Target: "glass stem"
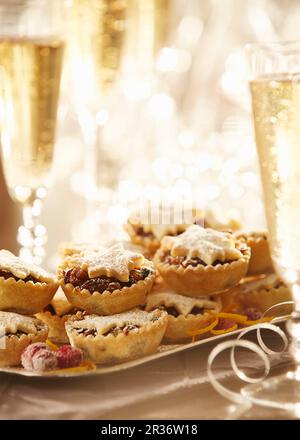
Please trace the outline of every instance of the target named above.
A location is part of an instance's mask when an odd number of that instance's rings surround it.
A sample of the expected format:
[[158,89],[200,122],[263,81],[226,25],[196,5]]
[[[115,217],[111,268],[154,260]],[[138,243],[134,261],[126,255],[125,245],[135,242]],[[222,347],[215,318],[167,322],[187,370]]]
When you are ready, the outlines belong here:
[[291,337],[291,341],[289,349],[295,363],[297,374],[298,372],[300,376],[300,284],[295,284],[291,287],[294,304],[294,309],[290,320],[288,321],[287,326],[288,331]]
[[102,176],[101,167],[103,167],[103,156],[101,152],[103,130],[106,120],[104,116],[108,113],[104,109],[99,113],[102,118],[100,118],[86,111],[82,110],[79,116],[79,121],[83,134],[86,146],[85,162],[84,167],[84,171],[86,179],[85,191],[86,207],[85,236],[84,241],[93,242],[99,240],[99,224],[97,218],[97,214],[100,202],[99,197],[99,191]]
[[99,174],[99,170],[98,166],[100,159],[99,143],[100,139],[100,132],[101,128],[95,124],[93,135],[89,140],[87,144],[87,156],[85,159],[85,172],[87,180],[86,179],[87,184],[85,189],[86,207],[86,241],[92,242],[96,240],[98,234],[97,217],[98,195]]
[[41,264],[42,261],[45,255],[45,251],[44,246],[47,241],[47,237],[46,228],[40,224],[40,217],[42,206],[42,199],[37,198],[32,201],[24,203],[23,208],[23,225],[18,228],[18,242],[21,246],[19,254],[22,258],[29,262],[37,264]]

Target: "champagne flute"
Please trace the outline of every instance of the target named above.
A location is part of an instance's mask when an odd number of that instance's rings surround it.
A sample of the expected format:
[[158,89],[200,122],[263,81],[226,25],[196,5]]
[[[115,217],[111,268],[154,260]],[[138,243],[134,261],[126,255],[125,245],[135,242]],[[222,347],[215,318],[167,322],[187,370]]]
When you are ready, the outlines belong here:
[[23,210],[23,224],[18,231],[18,240],[21,247],[20,256],[30,262],[40,264],[45,254],[44,247],[46,240],[46,229],[39,221],[42,205],[51,181],[51,167],[54,149],[57,111],[64,44],[61,37],[61,29],[59,25],[63,10],[63,2],[55,0],[50,2],[46,0],[6,0],[0,4],[0,108],[1,154],[3,170],[9,193],[13,200],[21,205]]
[[250,86],[256,142],[263,188],[266,219],[270,237],[271,251],[274,264],[278,273],[290,288],[293,296],[294,304],[294,310],[290,319],[286,325],[291,337],[290,351],[295,364],[294,370],[282,375],[266,380],[259,384],[246,386],[243,391],[254,403],[293,411],[295,415],[300,416],[300,42],[287,42],[284,43],[248,45],[246,49],[248,54],[251,71]]
[[103,166],[105,155],[102,137],[102,131],[108,117],[107,104],[109,94],[118,77],[120,69],[124,45],[127,9],[129,0],[70,0],[69,5],[69,16],[67,55],[67,61],[72,87],[72,98],[83,135],[86,148],[84,155],[84,172],[85,176],[84,191],[86,202],[85,234],[84,241],[92,242],[98,239],[98,229],[96,220],[97,196],[103,175],[99,172]]
[[[109,117],[109,108],[113,106],[110,99],[113,88],[125,70],[132,78],[136,77],[137,71],[143,63],[143,72],[152,68],[153,57],[158,48],[160,42],[164,40],[166,31],[170,0],[71,0],[69,6],[69,35],[67,49],[67,57],[72,85],[72,97],[78,117],[86,148],[84,157],[86,213],[84,241],[98,241],[99,227],[96,220],[99,207],[99,189],[117,184],[117,170],[120,166],[119,159],[109,152],[103,141],[103,129]],[[106,201],[104,196],[104,206]]]

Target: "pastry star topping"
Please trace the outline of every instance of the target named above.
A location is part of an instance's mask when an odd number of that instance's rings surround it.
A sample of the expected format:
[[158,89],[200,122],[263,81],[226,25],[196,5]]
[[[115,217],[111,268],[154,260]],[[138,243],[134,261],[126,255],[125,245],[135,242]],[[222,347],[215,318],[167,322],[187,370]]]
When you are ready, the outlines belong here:
[[142,254],[126,250],[122,244],[115,244],[104,251],[96,252],[86,252],[76,258],[77,259],[82,269],[87,270],[89,277],[94,278],[101,276],[114,277],[123,282],[129,281],[129,275],[130,271],[142,265],[144,261],[144,258]]
[[232,234],[218,231],[196,225],[192,225],[183,233],[175,237],[168,236],[163,238],[162,243],[162,247],[168,249],[173,257],[180,256],[185,256],[189,258],[198,258],[205,262],[207,265],[211,265],[217,260],[222,262],[236,260],[242,257],[241,253],[235,246],[235,240]]
[[50,304],[54,309],[55,312],[57,316],[62,316],[67,314],[75,307],[71,304],[70,304],[66,297],[61,289],[59,289],[56,293],[52,300]]
[[28,334],[30,333],[35,334],[37,333],[37,329],[35,323],[38,321],[34,318],[24,316],[14,313],[0,311],[0,329],[6,333],[16,334],[19,330]]
[[24,279],[31,275],[32,276],[39,280],[47,282],[53,281],[53,277],[48,273],[39,267],[34,265],[35,264],[30,264],[24,261],[20,258],[16,256],[12,253],[6,250],[2,249],[0,252],[0,269],[9,272],[17,278]]
[[272,274],[260,279],[243,283],[236,287],[236,289],[238,289],[242,292],[250,292],[258,290],[270,290],[277,287],[278,286],[284,286],[284,285],[280,279],[277,274]]
[[174,293],[170,291],[166,291],[159,293],[153,293],[148,296],[146,310],[148,311],[163,305],[166,307],[174,307],[178,312],[184,316],[186,316],[191,312],[194,307],[198,307],[200,309],[207,309],[219,311],[220,307],[218,303],[212,300],[208,297],[202,297],[194,298],[181,295]]
[[144,326],[152,323],[151,319],[156,316],[157,311],[153,311],[149,313],[145,311],[137,309],[134,309],[127,312],[122,313],[109,316],[104,316],[90,315],[81,320],[68,321],[69,325],[76,329],[84,328],[88,330],[91,329],[96,329],[98,334],[101,335],[105,333],[110,329],[117,326],[122,327],[126,325],[136,325],[140,327]]
[[152,232],[155,237],[159,240],[160,240],[165,236],[169,234],[175,235],[179,233],[179,232],[183,232],[189,225],[190,224],[183,223],[181,224],[157,224],[143,225],[143,228],[145,232]]

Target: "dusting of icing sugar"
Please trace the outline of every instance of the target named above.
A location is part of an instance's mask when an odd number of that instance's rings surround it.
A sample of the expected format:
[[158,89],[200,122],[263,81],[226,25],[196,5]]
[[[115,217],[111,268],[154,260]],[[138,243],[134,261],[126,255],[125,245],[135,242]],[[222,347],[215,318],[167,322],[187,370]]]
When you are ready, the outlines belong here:
[[190,208],[190,209],[177,206],[165,206],[153,211],[151,208],[142,210],[143,214],[143,219],[138,212],[133,212],[128,219],[129,224],[135,226],[142,227],[145,233],[152,233],[157,240],[161,241],[164,236],[169,235],[177,235],[177,234],[185,231],[190,225],[197,223],[218,230],[231,229],[235,230],[240,228],[241,226],[237,220],[226,218],[222,221],[217,217],[216,213],[209,209]]
[[189,226],[186,224],[176,225],[168,224],[170,225],[156,224],[146,224],[142,226],[144,227],[143,228],[146,233],[150,232],[159,240],[160,240],[165,236],[169,234],[173,234],[175,235],[179,232],[184,230]]
[[125,282],[129,281],[129,275],[131,270],[141,266],[144,262],[144,257],[142,254],[125,249],[123,245],[119,243],[114,245],[107,249],[101,252],[93,252],[86,251],[69,259],[69,264],[78,264],[82,269],[87,270],[89,277],[93,278],[101,276],[115,277],[120,281]]
[[0,252],[0,269],[9,272],[17,278],[24,279],[31,275],[39,281],[50,282],[54,280],[53,276],[41,268],[33,264],[28,263],[24,261],[19,257],[16,256],[12,253],[6,250],[2,249]]
[[167,236],[163,238],[162,243],[163,248],[170,250],[172,256],[185,256],[189,258],[199,258],[208,265],[213,264],[216,260],[220,260],[222,262],[236,260],[242,257],[241,253],[235,246],[235,239],[233,235],[229,233],[217,231],[209,228],[204,228],[197,225],[192,225],[183,233],[175,237]]
[[166,307],[172,307],[176,308],[178,312],[184,316],[186,316],[191,312],[194,307],[219,311],[220,307],[220,304],[205,297],[193,298],[181,295],[171,292],[163,292],[159,293],[155,293],[148,295],[146,308],[147,312],[162,305]]
[[246,282],[237,287],[238,289],[239,287],[242,292],[249,292],[258,290],[271,289],[275,287],[281,281],[277,274],[271,274],[266,277],[261,279],[260,279],[248,282]]
[[104,316],[90,315],[81,320],[67,321],[67,326],[70,326],[75,329],[96,329],[98,334],[100,335],[105,333],[112,328],[117,326],[122,327],[128,325],[136,325],[140,327],[152,322],[152,319],[155,317],[159,318],[159,316],[167,316],[164,313],[157,310],[149,313],[145,311],[138,309],[133,309],[133,310],[126,312],[109,316]]
[[0,328],[6,333],[16,334],[19,331],[29,334],[29,333],[36,334],[38,331],[35,323],[38,323],[37,319],[21,315],[15,313],[7,312],[0,311]]
[[104,248],[102,245],[98,245],[87,243],[66,242],[68,243],[62,243],[59,247],[59,252],[62,257],[70,256],[76,254],[80,254],[83,252],[87,251],[98,252],[104,250]]

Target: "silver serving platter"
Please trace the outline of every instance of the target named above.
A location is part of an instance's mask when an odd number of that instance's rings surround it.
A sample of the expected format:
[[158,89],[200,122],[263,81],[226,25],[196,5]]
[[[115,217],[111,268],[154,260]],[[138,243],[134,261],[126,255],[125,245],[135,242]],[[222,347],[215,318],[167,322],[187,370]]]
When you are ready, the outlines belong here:
[[[31,377],[46,378],[59,378],[74,377],[91,376],[107,374],[115,372],[119,372],[125,370],[163,358],[167,356],[194,348],[210,343],[217,343],[229,337],[235,337],[245,329],[243,328],[224,334],[218,335],[213,335],[207,338],[193,342],[177,345],[162,345],[159,347],[157,352],[151,355],[134,360],[115,365],[105,366],[97,365],[96,369],[79,372],[69,372],[65,370],[60,371],[58,370],[38,373],[24,370],[22,367],[10,367],[0,368],[0,373],[5,373]],[[280,317],[272,319],[271,324],[283,324],[287,319],[287,317]]]

